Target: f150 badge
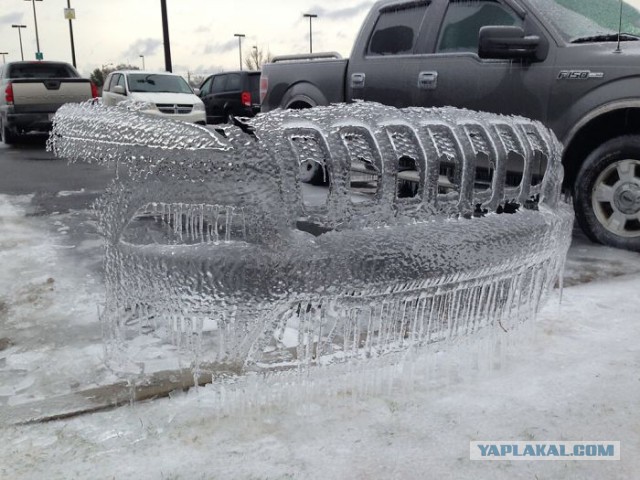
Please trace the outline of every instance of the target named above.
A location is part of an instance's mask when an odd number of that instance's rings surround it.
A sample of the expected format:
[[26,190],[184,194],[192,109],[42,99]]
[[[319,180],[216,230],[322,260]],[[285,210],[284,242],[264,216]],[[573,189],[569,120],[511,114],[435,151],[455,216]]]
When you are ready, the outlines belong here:
[[557,79],[562,80],[566,79],[569,80],[574,79],[574,80],[597,79],[604,78],[604,72],[593,72],[589,70],[563,70],[559,72]]

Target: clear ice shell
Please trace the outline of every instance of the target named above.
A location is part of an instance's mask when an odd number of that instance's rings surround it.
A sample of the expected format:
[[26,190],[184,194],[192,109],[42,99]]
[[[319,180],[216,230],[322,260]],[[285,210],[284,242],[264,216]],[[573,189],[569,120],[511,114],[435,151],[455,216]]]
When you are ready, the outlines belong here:
[[[534,316],[561,272],[570,241],[573,216],[571,208],[559,199],[562,180],[561,147],[552,132],[536,121],[456,109],[394,108],[365,102],[295,111],[276,111],[253,118],[242,128],[227,126],[218,131],[145,114],[130,106],[110,107],[90,102],[62,107],[56,115],[49,146],[58,157],[85,161],[116,162],[121,173],[99,203],[100,226],[106,241],[106,301],[102,317],[108,353],[114,364],[124,366],[171,355],[201,370],[242,372],[335,363],[358,358],[371,358],[474,333],[487,327],[505,331]],[[309,162],[319,165],[328,184],[326,203],[307,205],[299,167]],[[412,195],[399,195],[401,175],[413,177]],[[354,192],[353,185],[363,177],[367,187],[364,195]]]

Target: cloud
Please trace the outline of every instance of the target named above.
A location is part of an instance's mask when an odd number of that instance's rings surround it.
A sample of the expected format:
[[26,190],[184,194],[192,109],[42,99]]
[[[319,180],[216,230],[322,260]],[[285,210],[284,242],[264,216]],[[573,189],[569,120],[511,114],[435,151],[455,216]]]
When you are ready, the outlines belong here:
[[20,24],[24,15],[23,13],[18,12],[14,12],[4,15],[0,16],[0,24]]
[[207,75],[221,72],[225,70],[223,66],[219,65],[209,65],[207,66],[203,65],[199,65],[191,72],[195,74],[207,76]]
[[206,44],[204,50],[204,54],[221,53],[226,53],[238,48],[238,40],[236,37],[225,42],[221,43]]
[[173,64],[173,72],[182,74],[186,78],[190,73],[192,77],[193,76],[207,76],[210,74],[217,73],[222,71],[225,69],[220,65],[201,65],[201,64],[194,68],[189,66],[185,64]]
[[154,55],[157,51],[162,45],[162,41],[154,38],[147,38],[143,39],[138,39],[124,52],[123,56],[126,58],[132,58],[140,56],[138,55],[150,56]]
[[340,9],[326,9],[320,6],[315,6],[307,10],[308,12],[317,14],[321,18],[325,18],[331,20],[342,20],[351,18],[359,14],[364,11],[368,11],[372,5],[372,1],[365,1],[353,6]]
[[189,66],[184,64],[173,64],[173,72],[182,76],[185,80],[189,79],[193,85],[201,83],[210,75],[222,72],[226,70],[222,65],[199,65],[195,68]]
[[210,33],[211,31],[210,27],[204,26],[199,26],[193,31],[196,33]]

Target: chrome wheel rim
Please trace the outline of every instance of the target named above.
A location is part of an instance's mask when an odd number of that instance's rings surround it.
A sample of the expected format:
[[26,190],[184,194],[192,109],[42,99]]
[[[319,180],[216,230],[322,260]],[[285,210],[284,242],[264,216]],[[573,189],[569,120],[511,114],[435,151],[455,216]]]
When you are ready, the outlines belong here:
[[616,235],[628,238],[640,237],[640,160],[624,159],[613,163],[603,170],[597,178],[593,188],[591,197],[593,210],[600,224],[608,231]]

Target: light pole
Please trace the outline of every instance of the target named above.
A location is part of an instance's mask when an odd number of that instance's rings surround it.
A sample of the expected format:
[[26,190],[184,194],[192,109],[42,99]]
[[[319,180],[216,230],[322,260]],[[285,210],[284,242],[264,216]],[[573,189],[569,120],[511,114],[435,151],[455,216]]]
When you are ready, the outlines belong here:
[[170,47],[169,32],[167,8],[166,0],[161,0],[161,8],[163,31],[164,54],[165,56],[165,70],[168,72],[172,72],[172,67]]
[[24,61],[23,47],[22,43],[21,34],[21,29],[26,28],[27,28],[26,25],[14,25],[16,24],[12,25],[12,28],[16,28],[18,29],[20,45],[21,57],[22,61]]
[[73,66],[76,67],[76,61],[74,41],[72,21],[75,19],[75,10],[71,8],[70,0],[67,0],[67,9],[65,9],[65,17],[69,22],[70,42],[71,46],[72,62]]
[[34,21],[36,37],[36,42],[37,48],[36,59],[38,60],[42,60],[43,58],[42,53],[40,49],[39,40],[37,21],[35,2],[38,1],[44,1],[42,0],[26,0],[24,1],[29,1],[31,2],[33,7]]
[[302,15],[304,16],[302,17],[309,18],[309,32],[310,38],[309,36],[310,48],[310,53],[314,52],[313,51],[312,40],[312,20],[313,18],[317,18],[319,16],[316,14],[309,14],[307,13]]
[[139,56],[142,60],[142,64],[143,70],[146,70],[145,63],[145,59],[144,55],[139,55]]
[[0,56],[1,54],[3,58],[3,64],[5,64],[6,63],[5,56],[9,54],[8,52],[0,52]]
[[245,36],[245,34],[234,34],[235,37],[238,37],[239,50],[240,68],[241,72],[243,70],[242,65],[242,38],[246,37]]

